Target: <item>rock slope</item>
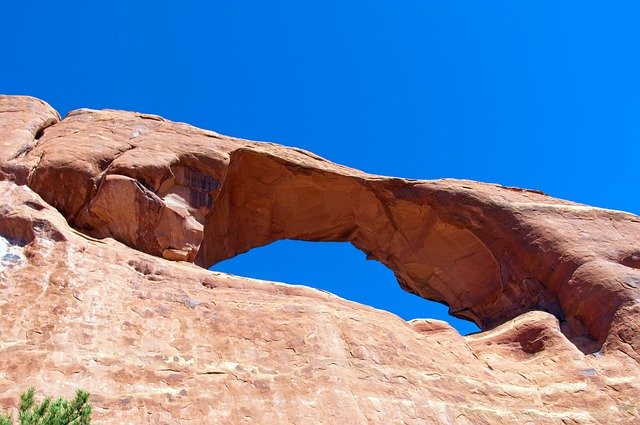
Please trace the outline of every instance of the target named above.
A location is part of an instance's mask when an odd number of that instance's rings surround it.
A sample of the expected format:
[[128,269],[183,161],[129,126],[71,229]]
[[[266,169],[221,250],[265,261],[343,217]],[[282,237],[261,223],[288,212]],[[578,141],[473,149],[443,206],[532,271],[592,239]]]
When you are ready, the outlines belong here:
[[[335,164],[300,149],[227,137],[151,115],[119,111],[77,110],[63,119],[43,101],[27,97],[0,96],[0,399],[0,407],[10,406],[28,385],[70,396],[78,385],[92,392],[95,423],[365,423],[404,424],[443,423],[631,423],[640,421],[640,216],[553,199],[539,192],[459,180],[421,181],[375,176]],[[483,332],[463,338],[448,324],[428,319],[406,322],[391,314],[309,288],[228,276],[201,268],[283,238],[317,241],[347,241],[393,270],[402,289],[448,304],[452,314],[477,322]]]

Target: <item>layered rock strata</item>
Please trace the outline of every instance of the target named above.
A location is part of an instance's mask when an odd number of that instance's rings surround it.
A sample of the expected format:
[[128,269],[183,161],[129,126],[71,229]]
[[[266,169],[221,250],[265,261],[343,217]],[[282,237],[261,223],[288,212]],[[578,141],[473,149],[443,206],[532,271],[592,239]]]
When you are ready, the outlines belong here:
[[[232,138],[153,116],[129,112],[78,110],[61,119],[48,104],[33,98],[4,96],[0,98],[0,312],[0,406],[9,406],[28,385],[71,394],[78,385],[92,392],[97,423],[629,423],[639,421],[640,367],[640,217],[555,199],[538,192],[459,180],[421,181],[375,176],[335,164],[299,149]],[[477,322],[483,332],[463,338],[446,323],[429,320],[406,322],[393,315],[307,288],[252,280],[210,272],[203,268],[253,248],[284,238],[317,241],[347,241],[393,270],[401,287],[420,296],[449,304],[451,314]]]

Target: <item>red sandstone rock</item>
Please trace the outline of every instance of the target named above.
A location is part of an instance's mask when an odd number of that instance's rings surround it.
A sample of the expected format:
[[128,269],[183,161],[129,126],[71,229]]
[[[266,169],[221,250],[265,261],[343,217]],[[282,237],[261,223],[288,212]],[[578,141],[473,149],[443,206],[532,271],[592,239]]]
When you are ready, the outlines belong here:
[[[553,423],[629,423],[640,421],[640,318],[640,218],[635,215],[576,204],[530,191],[459,180],[420,181],[374,176],[343,167],[298,149],[231,138],[148,115],[116,111],[75,111],[59,123],[55,111],[33,98],[0,97],[0,179],[0,237],[0,406],[10,406],[28,385],[68,395],[79,385],[92,392],[96,423]],[[476,321],[484,332],[462,338],[450,325],[431,320],[404,321],[393,315],[308,288],[258,281],[209,272],[184,260],[206,266],[281,238],[348,241],[394,270],[402,287],[424,297],[448,303],[453,314]]]
[[24,172],[17,175],[6,176],[4,167],[8,161],[17,159],[32,149],[46,128],[61,121],[59,115],[56,111],[43,101],[30,97],[10,96],[0,95],[0,177],[22,180],[26,178],[24,174],[27,170],[14,167],[14,170]]

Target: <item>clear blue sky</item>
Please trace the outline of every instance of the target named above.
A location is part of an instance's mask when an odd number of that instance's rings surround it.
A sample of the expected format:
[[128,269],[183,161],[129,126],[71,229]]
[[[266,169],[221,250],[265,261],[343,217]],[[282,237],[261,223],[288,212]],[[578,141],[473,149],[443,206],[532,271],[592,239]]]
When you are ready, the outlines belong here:
[[[62,114],[79,107],[128,109],[154,113],[230,135],[303,147],[336,162],[380,174],[430,179],[444,177],[466,178],[543,190],[552,195],[588,204],[640,213],[640,3],[633,1],[600,2],[580,1],[497,2],[493,1],[321,1],[96,2],[6,1],[0,12],[0,93],[32,95],[46,100]],[[426,303],[397,298],[392,274],[348,246],[281,242],[220,265],[234,273],[323,287],[346,297],[397,312],[404,317],[439,317]]]

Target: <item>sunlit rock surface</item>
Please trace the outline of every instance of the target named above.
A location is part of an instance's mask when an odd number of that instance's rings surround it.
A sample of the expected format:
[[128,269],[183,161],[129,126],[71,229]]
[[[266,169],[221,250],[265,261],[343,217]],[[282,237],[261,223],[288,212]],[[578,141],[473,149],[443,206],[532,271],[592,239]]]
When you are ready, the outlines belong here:
[[[117,111],[76,110],[63,119],[45,103],[34,98],[4,96],[0,98],[0,326],[0,408],[14,405],[20,392],[30,386],[70,396],[78,386],[91,391],[97,423],[381,423],[385,424],[462,423],[632,423],[640,421],[640,305],[640,217],[627,213],[600,209],[552,198],[537,192],[459,180],[420,181],[375,176],[340,166],[299,149],[226,137],[151,115]],[[258,281],[209,272],[203,267],[282,238],[324,241],[348,241],[394,271],[403,289],[449,304],[452,314],[475,321],[485,332],[463,337],[445,323],[429,319],[406,322],[389,313],[347,301],[310,288]]]

